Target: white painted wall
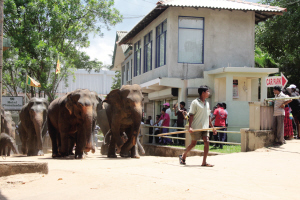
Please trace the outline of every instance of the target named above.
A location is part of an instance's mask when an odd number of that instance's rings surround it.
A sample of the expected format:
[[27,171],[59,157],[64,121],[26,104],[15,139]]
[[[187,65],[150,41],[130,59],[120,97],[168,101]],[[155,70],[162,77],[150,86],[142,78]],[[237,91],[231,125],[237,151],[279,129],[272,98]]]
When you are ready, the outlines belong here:
[[[132,39],[131,43],[134,44],[141,39],[142,53],[141,61],[142,65],[142,74],[133,78],[133,83],[141,84],[159,77],[169,77],[184,78],[184,74],[187,73],[187,79],[203,77],[203,71],[230,66],[235,67],[254,67],[254,40],[255,14],[251,11],[246,12],[240,11],[235,11],[204,9],[174,7],[170,7],[153,21]],[[204,64],[196,64],[178,63],[178,16],[183,16],[204,17]],[[167,19],[167,46],[166,50],[167,54],[167,65],[155,69],[156,27],[166,19]],[[151,31],[153,31],[152,56],[152,70],[145,73],[143,72],[144,52],[144,36]]]
[[68,80],[68,87],[65,87],[65,84],[62,82],[59,84],[57,92],[59,96],[61,96],[68,92],[75,91],[73,90],[80,89],[89,89],[89,90],[97,92],[99,94],[106,95],[111,91],[111,87],[113,83],[113,79],[112,79],[115,75],[115,71],[104,70],[100,70],[100,72],[95,72],[93,69],[90,73],[83,69],[79,69],[74,72],[75,80],[73,79],[73,75],[71,74],[69,75]]

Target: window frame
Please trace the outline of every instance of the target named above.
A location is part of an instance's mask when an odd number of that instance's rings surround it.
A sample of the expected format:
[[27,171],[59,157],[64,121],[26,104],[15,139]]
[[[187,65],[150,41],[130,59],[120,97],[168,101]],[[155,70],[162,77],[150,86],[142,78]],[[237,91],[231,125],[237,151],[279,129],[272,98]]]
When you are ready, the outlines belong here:
[[[145,35],[144,38],[144,69],[143,73],[145,73],[152,70],[152,55],[153,39],[153,31],[151,31]],[[149,71],[148,68],[148,61],[147,63],[148,58],[147,54],[148,46],[150,43],[150,62]],[[149,38],[148,41],[146,41],[147,37]]]
[[[178,61],[177,59],[178,63],[198,64],[204,64],[204,40],[205,42],[204,38],[205,24],[205,18],[203,17],[187,16],[178,16]],[[179,38],[180,40],[179,33],[180,35],[179,29],[190,29],[201,30],[203,31],[202,44],[203,44],[202,47],[202,61],[201,63],[197,63],[181,62],[179,60]],[[184,27],[184,28],[179,26],[179,19],[181,18],[185,18],[183,17],[192,18],[199,18],[203,19],[203,28],[188,28]]]
[[[141,75],[141,40],[137,41],[134,45],[134,77]],[[139,53],[140,57],[139,61],[139,65],[138,67],[137,64],[137,53]],[[139,74],[136,72],[138,72],[137,69],[139,67]],[[136,50],[136,45],[138,45],[138,47]]]
[[[155,31],[156,35],[156,43],[155,54],[156,52],[155,57],[156,55],[155,60],[155,68],[156,68],[166,65],[166,48],[167,32],[167,27],[166,25],[166,30],[164,30],[163,25],[166,21],[167,26],[168,25],[167,20],[166,18],[164,21],[157,26],[156,27]],[[163,35],[164,35],[164,64],[162,65],[160,65],[160,36]],[[158,34],[158,27],[160,27],[162,31],[160,32],[162,33]]]

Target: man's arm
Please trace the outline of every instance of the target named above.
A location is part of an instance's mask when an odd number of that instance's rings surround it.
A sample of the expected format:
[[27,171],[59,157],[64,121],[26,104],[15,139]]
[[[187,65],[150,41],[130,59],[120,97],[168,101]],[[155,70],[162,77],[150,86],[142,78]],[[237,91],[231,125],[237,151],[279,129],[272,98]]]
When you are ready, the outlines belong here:
[[215,120],[215,119],[216,118],[214,114],[212,118],[209,116],[210,120],[209,119],[210,123],[211,125],[211,122]]
[[[213,134],[216,135],[217,133],[216,129],[214,129],[214,124],[213,126],[211,118],[209,115],[209,124],[212,129],[213,127]],[[213,118],[214,120],[215,115]]]
[[189,121],[189,132],[192,133],[193,131],[192,127],[191,126],[193,121],[194,115],[192,114],[190,114]]

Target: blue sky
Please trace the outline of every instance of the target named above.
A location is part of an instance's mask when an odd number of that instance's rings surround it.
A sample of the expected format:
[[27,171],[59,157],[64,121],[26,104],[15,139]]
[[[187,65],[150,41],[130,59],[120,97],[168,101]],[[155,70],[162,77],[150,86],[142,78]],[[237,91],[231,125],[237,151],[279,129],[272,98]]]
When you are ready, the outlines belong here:
[[[123,22],[119,23],[115,27],[111,27],[111,30],[102,29],[104,36],[102,37],[90,35],[90,47],[82,50],[86,52],[92,59],[97,59],[107,65],[109,65],[112,63],[110,54],[111,56],[113,53],[116,34],[116,31],[129,31],[147,14],[155,7],[158,0],[115,0],[115,8],[117,8],[124,17]],[[258,0],[246,0],[252,2],[258,2]]]

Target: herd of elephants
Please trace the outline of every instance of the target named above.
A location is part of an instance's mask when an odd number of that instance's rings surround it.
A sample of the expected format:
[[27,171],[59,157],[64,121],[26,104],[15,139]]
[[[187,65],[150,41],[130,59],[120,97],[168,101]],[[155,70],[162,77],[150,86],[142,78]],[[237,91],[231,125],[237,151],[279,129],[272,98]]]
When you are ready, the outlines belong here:
[[[46,134],[48,129],[52,144],[52,158],[74,155],[73,150],[75,146],[75,158],[80,159],[84,157],[86,153],[90,151],[95,152],[95,148],[92,141],[93,133],[96,125],[98,123],[105,137],[101,149],[101,153],[111,158],[117,157],[116,150],[123,157],[139,158],[138,148],[144,151],[138,139],[142,116],[143,97],[141,87],[136,85],[125,85],[118,89],[112,90],[103,101],[98,97],[97,93],[86,89],[78,89],[54,100],[49,104],[46,98],[31,98],[29,102],[23,106],[19,114],[20,121],[17,128],[22,145],[22,153],[31,156],[43,156],[43,138]],[[9,156],[11,149],[14,153],[18,153],[15,141],[15,124],[10,113],[1,108],[1,124],[0,147],[0,154]]]

